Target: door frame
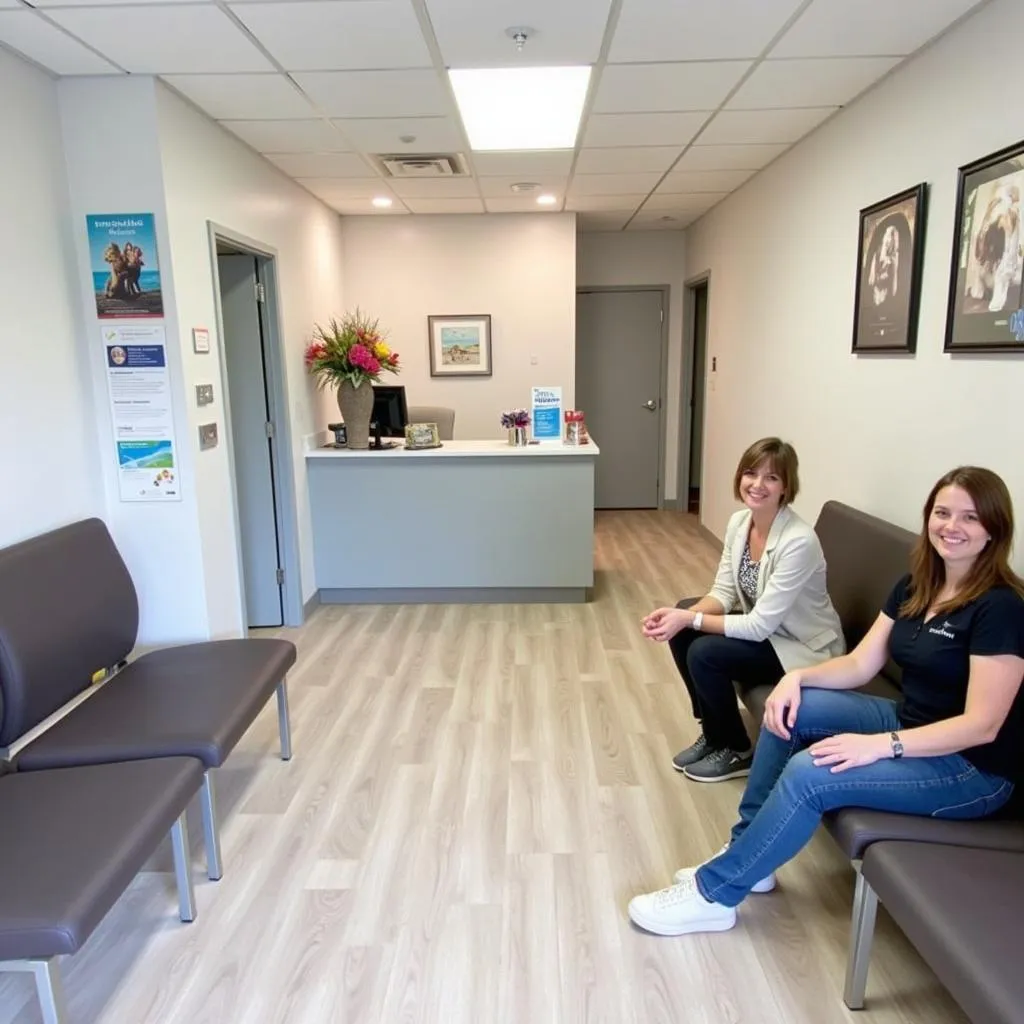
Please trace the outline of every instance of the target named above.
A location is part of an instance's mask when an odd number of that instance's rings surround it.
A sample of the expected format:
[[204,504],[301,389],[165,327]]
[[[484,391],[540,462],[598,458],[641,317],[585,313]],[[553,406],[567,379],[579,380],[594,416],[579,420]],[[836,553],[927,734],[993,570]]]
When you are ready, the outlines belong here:
[[[667,438],[666,423],[669,350],[669,333],[671,286],[666,284],[639,285],[577,286],[576,296],[592,293],[635,292],[661,292],[662,314],[659,371],[657,485],[657,510],[665,508],[665,479],[667,474],[666,457]],[[574,383],[576,378],[576,361],[579,357],[579,347],[574,336]],[[574,325],[574,330],[578,330],[578,325]],[[600,437],[596,441],[600,446]]]
[[[695,351],[694,323],[695,307],[694,293],[698,287],[705,286],[707,290],[705,321],[705,354],[707,358],[710,346],[711,270],[707,269],[698,274],[684,280],[683,303],[683,342],[682,347],[680,393],[684,415],[680,415],[680,421],[677,475],[677,509],[686,512],[688,507],[691,435],[691,411],[694,394],[694,382],[690,371],[693,366]],[[706,358],[704,388],[705,396],[701,436],[706,449],[710,368],[710,360]],[[700,489],[704,493],[704,480],[706,473],[706,460],[702,457]]]
[[[263,284],[265,295],[263,323],[266,354],[265,366],[269,418],[274,428],[270,442],[274,471],[274,497],[281,567],[285,573],[281,591],[284,626],[302,626],[305,616],[301,586],[301,565],[292,437],[283,353],[276,249],[225,226],[207,221],[217,331],[220,339],[224,338],[224,330],[217,246],[219,241],[257,259],[259,280]],[[241,621],[247,632],[248,626],[242,568],[241,530],[230,409],[230,393],[227,362],[221,349],[219,353],[224,432],[228,456]]]

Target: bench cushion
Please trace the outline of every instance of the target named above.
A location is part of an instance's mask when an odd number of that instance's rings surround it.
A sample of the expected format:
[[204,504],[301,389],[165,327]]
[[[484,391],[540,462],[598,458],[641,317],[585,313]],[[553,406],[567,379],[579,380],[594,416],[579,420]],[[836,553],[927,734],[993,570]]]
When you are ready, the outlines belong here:
[[34,773],[13,773],[0,778],[0,821],[4,835],[0,847],[0,960],[48,957],[77,951],[131,882],[197,792],[202,782],[202,765],[192,758],[173,758]]
[[973,1021],[979,1024],[1020,1024],[1024,1005],[1024,972],[1021,968],[1020,943],[1024,918],[1024,855],[1019,853],[900,842],[886,842],[874,844],[865,854],[862,871],[865,877],[902,930]]
[[23,771],[167,756],[193,756],[207,767],[219,767],[243,735],[296,660],[296,649],[289,641],[259,638],[218,641],[168,648],[149,653],[128,666],[18,754],[18,768]]
[[9,745],[90,685],[95,672],[114,667],[126,658],[135,645],[139,616],[135,587],[106,527],[99,519],[88,519],[0,550],[0,747]]

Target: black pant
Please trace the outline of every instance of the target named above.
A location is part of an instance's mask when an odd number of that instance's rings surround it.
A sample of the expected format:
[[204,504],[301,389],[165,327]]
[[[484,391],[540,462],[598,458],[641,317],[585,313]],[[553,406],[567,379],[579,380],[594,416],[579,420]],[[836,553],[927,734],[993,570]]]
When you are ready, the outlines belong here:
[[784,670],[769,640],[754,642],[684,629],[669,641],[671,652],[691,699],[694,715],[702,724],[704,734],[712,749],[730,749],[741,753],[749,749],[750,741],[742,722],[733,681],[745,688],[766,684],[774,685],[783,677]]

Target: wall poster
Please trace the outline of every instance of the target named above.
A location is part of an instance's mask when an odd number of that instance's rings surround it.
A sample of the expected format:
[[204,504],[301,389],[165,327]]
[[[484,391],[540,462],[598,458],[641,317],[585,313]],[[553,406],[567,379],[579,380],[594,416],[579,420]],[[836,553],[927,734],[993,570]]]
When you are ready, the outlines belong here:
[[153,213],[137,214],[100,214],[87,216],[90,268],[97,315],[101,319],[132,318],[157,318],[163,316],[163,302]]

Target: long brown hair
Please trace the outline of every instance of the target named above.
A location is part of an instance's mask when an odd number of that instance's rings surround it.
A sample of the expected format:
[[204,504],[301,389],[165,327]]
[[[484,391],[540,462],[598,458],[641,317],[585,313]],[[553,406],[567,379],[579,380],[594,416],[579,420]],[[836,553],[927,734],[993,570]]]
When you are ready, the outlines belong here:
[[937,599],[945,583],[945,565],[929,538],[929,521],[938,493],[947,486],[956,486],[967,492],[973,501],[980,522],[991,539],[977,557],[954,596],[934,607],[934,614],[944,614],[966,605],[994,587],[1008,585],[1024,597],[1024,583],[1010,567],[1009,560],[1014,533],[1013,501],[1004,482],[995,472],[981,467],[961,466],[947,473],[935,483],[923,507],[923,526],[911,556],[911,578],[909,595],[899,610],[901,616],[914,617],[925,614]]
[[798,460],[795,450],[792,445],[776,437],[767,437],[754,442],[741,456],[734,477],[734,496],[737,501],[741,500],[740,487],[743,474],[750,470],[756,470],[762,463],[767,462],[771,471],[779,476],[782,486],[782,495],[780,505],[790,504],[795,499],[799,489]]

